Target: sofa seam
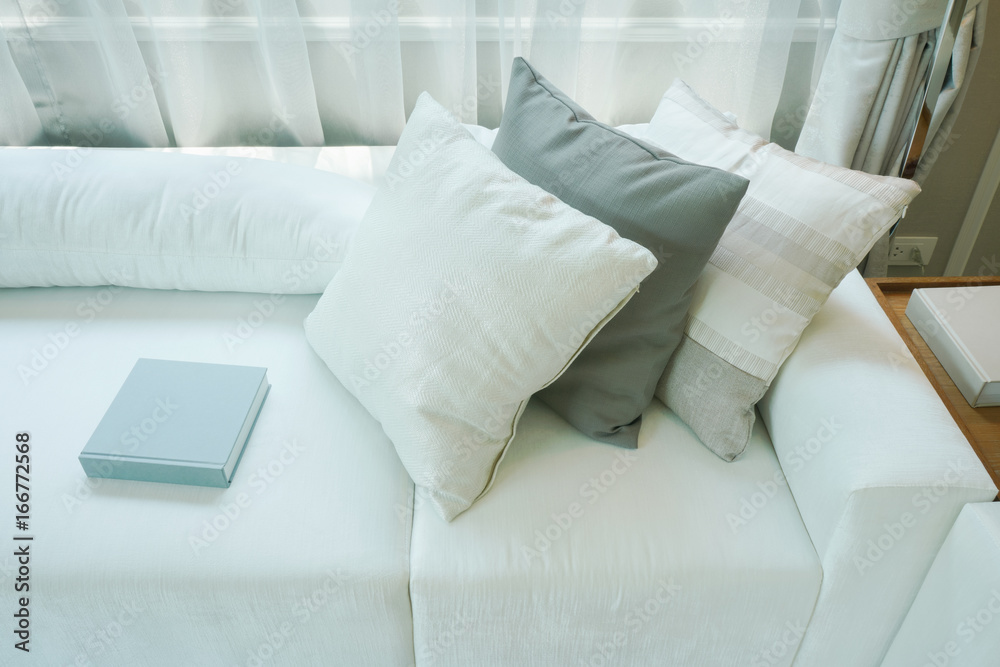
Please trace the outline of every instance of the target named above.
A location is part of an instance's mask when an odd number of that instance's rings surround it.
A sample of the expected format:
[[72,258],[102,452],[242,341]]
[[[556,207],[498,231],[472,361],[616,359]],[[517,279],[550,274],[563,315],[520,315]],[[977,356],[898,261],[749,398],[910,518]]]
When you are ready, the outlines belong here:
[[[988,524],[980,513],[976,511],[970,510],[970,513],[975,515],[978,523],[999,552],[1000,550],[1000,539],[996,534],[994,529]],[[976,504],[974,503],[967,503],[967,505]]]
[[[930,482],[913,484],[866,484],[851,488],[849,495],[853,496],[854,494],[862,491],[884,489],[918,489],[935,485],[935,480]],[[958,484],[954,485],[947,485],[946,488],[952,490],[989,491],[992,487],[983,487],[964,484]]]
[[413,529],[417,504],[417,484],[411,481],[411,510],[409,513],[409,521],[405,527],[406,535],[405,541],[406,545],[407,575],[407,595],[410,611],[411,643],[413,666],[416,667],[416,660],[417,656],[416,645],[416,637],[415,618],[412,589],[413,557],[412,540],[413,542]]

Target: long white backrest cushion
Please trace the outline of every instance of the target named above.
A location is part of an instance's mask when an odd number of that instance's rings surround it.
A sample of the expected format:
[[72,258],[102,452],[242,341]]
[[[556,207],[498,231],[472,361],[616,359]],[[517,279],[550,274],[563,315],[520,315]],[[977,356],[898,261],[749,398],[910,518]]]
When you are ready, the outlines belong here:
[[338,269],[355,230],[374,194],[372,185],[315,169],[254,159],[115,149],[2,149],[0,157],[0,287],[119,285],[144,288],[285,293],[321,293]]

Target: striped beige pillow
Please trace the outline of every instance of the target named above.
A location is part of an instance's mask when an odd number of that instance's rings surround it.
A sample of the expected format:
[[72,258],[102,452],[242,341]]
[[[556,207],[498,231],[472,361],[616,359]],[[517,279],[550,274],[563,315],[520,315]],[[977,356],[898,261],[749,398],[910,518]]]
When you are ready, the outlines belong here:
[[896,221],[920,188],[912,181],[863,173],[822,163],[784,149],[738,127],[679,80],[665,94],[643,138],[689,161],[725,169],[747,177],[751,184],[737,212],[696,285],[684,336],[658,385],[656,395],[686,423],[711,450],[726,460],[733,460],[745,449],[754,420],[754,407],[796,345],[801,334],[832,291],[870,249],[875,241]]

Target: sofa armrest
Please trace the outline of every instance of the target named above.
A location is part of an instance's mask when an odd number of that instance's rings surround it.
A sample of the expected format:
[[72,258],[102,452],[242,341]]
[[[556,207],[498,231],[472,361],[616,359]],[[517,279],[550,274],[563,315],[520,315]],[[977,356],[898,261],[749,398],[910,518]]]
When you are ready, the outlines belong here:
[[848,275],[814,319],[759,406],[789,486],[822,563],[824,578],[811,623],[797,654],[795,665],[878,665],[912,601],[934,557],[964,503],[993,500],[997,492],[987,472],[857,271]]

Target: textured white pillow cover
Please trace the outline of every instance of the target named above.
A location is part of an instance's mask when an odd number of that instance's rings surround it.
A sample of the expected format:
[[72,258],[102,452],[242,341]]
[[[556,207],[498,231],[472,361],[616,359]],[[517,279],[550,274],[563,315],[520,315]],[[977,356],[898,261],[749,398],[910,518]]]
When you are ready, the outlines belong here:
[[321,293],[339,267],[354,232],[374,194],[374,187],[352,179],[308,168],[253,159],[110,149],[0,149],[0,287],[117,285],[146,288],[275,293]]
[[445,520],[453,520],[487,490],[530,396],[557,378],[598,330],[626,303],[657,263],[651,253],[514,174],[474,138],[427,93],[421,95],[401,137],[384,186],[377,193],[358,230],[345,262],[304,324],[309,342],[338,378],[381,423],[414,482],[426,488],[432,505]]
[[845,275],[854,268],[921,189],[910,180],[874,175],[834,166],[796,154],[738,127],[733,120],[707,103],[679,79],[666,92],[642,138],[686,160],[734,172],[750,179],[750,186],[711,259],[696,284],[684,336],[655,392],[718,455],[730,461],[745,449],[755,417],[754,408],[797,343],[807,325]]

